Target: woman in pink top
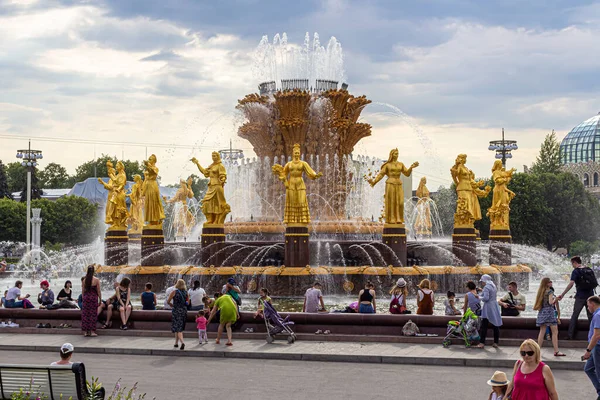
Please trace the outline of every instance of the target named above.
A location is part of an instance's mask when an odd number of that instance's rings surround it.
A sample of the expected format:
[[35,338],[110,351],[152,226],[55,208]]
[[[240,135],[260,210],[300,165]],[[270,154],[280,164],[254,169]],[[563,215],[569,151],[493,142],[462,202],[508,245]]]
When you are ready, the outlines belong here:
[[523,359],[516,362],[513,371],[513,380],[509,385],[506,398],[514,400],[558,400],[559,398],[556,390],[554,378],[550,367],[541,361],[541,350],[537,343],[531,339],[527,339],[520,345],[520,353]]

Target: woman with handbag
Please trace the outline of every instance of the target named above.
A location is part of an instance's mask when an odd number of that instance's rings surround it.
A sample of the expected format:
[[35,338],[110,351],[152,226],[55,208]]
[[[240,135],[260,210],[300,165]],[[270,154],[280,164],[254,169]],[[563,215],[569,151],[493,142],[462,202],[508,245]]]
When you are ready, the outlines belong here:
[[167,301],[172,308],[172,331],[175,335],[175,342],[174,347],[179,348],[179,342],[181,342],[180,350],[184,350],[185,346],[183,338],[183,332],[185,328],[187,316],[187,303],[189,299],[185,282],[183,279],[179,279],[175,286],[175,290],[171,292]]
[[411,312],[407,310],[406,305],[406,298],[408,294],[407,284],[404,278],[399,278],[396,283],[394,287],[390,290],[391,298],[389,309],[390,314],[410,314]]

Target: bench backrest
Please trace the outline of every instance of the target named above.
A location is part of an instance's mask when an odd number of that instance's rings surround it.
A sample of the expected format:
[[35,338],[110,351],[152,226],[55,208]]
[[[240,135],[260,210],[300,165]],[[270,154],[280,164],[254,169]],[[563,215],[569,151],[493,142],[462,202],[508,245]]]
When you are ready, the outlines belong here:
[[[21,388],[25,391],[30,391],[33,396],[39,394],[45,396],[49,400],[87,399],[88,392],[86,383],[85,368],[83,363],[75,363],[71,365],[58,366],[20,365],[0,365],[0,399],[10,399],[13,393],[18,393]],[[104,393],[99,398],[104,399]]]

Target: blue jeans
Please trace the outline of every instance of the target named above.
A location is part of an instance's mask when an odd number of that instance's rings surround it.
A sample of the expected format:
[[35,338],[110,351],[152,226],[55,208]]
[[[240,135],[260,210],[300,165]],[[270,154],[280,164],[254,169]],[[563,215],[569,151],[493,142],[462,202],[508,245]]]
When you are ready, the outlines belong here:
[[5,308],[23,308],[23,301],[17,301],[13,299],[14,300],[6,300],[5,305],[4,303]]
[[362,313],[375,313],[375,312],[372,305],[370,304],[360,304],[359,307],[359,312]]
[[591,357],[587,361],[584,368],[585,373],[587,374],[592,383],[595,388],[597,394],[600,396],[600,344],[592,348]]

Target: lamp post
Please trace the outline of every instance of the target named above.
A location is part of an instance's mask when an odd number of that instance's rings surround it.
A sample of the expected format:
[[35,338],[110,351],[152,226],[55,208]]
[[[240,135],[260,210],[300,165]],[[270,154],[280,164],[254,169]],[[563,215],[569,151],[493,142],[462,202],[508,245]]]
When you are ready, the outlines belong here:
[[37,165],[37,160],[44,158],[41,150],[32,150],[30,140],[28,149],[17,150],[16,157],[21,160],[21,165],[27,169],[27,211],[26,240],[27,250],[31,251],[31,178],[32,171]]
[[511,151],[518,150],[517,141],[515,140],[505,140],[504,128],[502,128],[502,139],[500,140],[490,141],[490,146],[489,144],[488,150],[497,152],[496,153],[494,158],[502,160],[502,164],[505,169],[506,167],[506,159],[512,158]]

